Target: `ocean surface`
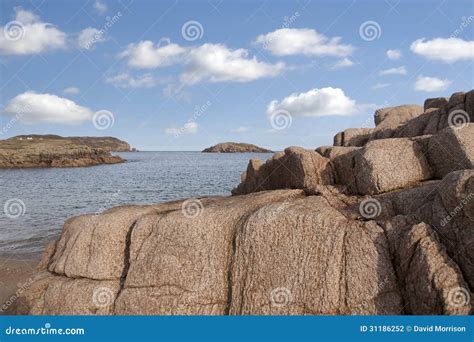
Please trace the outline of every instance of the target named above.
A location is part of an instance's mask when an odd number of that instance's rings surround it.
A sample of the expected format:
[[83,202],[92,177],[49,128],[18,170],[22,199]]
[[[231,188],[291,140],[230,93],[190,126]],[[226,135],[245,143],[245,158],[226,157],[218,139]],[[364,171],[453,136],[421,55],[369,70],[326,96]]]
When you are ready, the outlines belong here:
[[222,154],[191,152],[138,152],[134,153],[115,153],[127,159],[127,163],[83,168],[62,168],[0,170],[0,182],[1,186],[0,199],[0,255],[15,258],[38,258],[46,245],[59,236],[64,222],[68,217],[89,213],[96,213],[115,206],[127,204],[151,204],[191,197],[221,195],[230,195],[230,190],[239,183],[241,172],[245,170],[249,159],[254,158],[267,159],[272,154],[248,153]]

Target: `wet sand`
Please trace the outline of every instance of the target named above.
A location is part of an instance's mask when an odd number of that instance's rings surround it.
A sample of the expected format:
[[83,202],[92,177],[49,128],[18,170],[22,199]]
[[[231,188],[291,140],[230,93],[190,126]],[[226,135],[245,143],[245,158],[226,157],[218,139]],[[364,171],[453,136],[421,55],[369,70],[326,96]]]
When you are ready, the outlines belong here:
[[29,280],[34,273],[39,260],[18,260],[10,258],[0,257],[0,315],[9,313],[9,309],[13,306],[17,298],[17,293],[28,286]]

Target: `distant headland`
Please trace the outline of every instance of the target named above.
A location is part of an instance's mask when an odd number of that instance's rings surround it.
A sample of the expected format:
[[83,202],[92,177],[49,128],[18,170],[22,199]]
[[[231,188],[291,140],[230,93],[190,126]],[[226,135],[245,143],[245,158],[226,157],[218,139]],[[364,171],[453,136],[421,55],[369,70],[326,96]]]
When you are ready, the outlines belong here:
[[125,161],[122,157],[111,155],[111,152],[127,152],[136,151],[126,142],[113,137],[63,137],[55,135],[20,135],[4,140],[0,140],[0,168],[24,168],[47,167],[81,167],[92,166],[102,164],[112,164],[121,163]]

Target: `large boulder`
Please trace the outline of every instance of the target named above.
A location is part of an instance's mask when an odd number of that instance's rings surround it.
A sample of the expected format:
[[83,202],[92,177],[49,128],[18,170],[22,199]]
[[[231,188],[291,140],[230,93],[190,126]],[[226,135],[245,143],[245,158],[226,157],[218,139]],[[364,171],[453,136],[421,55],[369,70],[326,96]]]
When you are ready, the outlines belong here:
[[379,109],[375,112],[374,117],[374,122],[378,129],[386,128],[391,129],[395,128],[422,114],[424,111],[423,107],[416,105],[410,104],[412,105],[403,105],[394,107],[390,107]]
[[474,170],[466,170],[458,171],[448,174],[442,181],[437,188],[436,197],[433,203],[432,212],[432,224],[439,233],[440,239],[446,247],[451,258],[456,261],[462,270],[464,275],[472,291],[474,288]]
[[362,146],[370,139],[372,132],[373,134],[374,129],[370,128],[350,128],[338,133],[334,137],[334,146]]
[[432,315],[451,314],[466,315],[470,313],[471,307],[470,301],[462,297],[460,303],[458,297],[469,293],[469,288],[458,265],[452,261],[446,252],[444,245],[440,243],[438,236],[434,230],[427,223],[412,224],[404,217],[395,217],[391,222],[387,223],[386,227],[398,278],[400,282],[399,286],[403,296],[405,313],[419,315]]
[[441,108],[448,104],[449,99],[444,97],[439,97],[437,98],[429,98],[425,100],[424,105],[424,111],[426,111],[431,108]]
[[247,171],[243,177],[241,184],[231,192],[235,195],[242,194],[265,190],[283,189],[287,188],[292,189],[302,189],[319,184],[334,184],[334,174],[332,166],[330,162],[327,158],[321,156],[318,152],[296,147],[289,147],[282,153],[275,153],[264,165],[252,159],[248,166]]
[[437,178],[442,178],[453,171],[459,170],[470,169],[474,168],[474,123],[466,126],[458,128],[454,127],[448,127],[442,131],[430,138],[427,153],[429,157],[429,161],[434,171]]
[[376,194],[414,185],[431,178],[432,173],[423,151],[423,145],[419,142],[408,139],[397,139],[373,140],[362,148],[338,156],[334,158],[333,162],[336,172],[336,182],[347,187],[350,192],[358,195]]

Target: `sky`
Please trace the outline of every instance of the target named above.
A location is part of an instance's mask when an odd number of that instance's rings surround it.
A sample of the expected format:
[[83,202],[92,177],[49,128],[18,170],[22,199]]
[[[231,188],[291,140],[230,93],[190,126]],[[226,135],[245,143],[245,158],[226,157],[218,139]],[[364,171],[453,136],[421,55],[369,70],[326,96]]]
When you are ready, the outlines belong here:
[[140,150],[199,150],[219,142],[232,141],[252,143],[279,151],[290,145],[311,148],[331,144],[336,133],[350,127],[373,127],[373,113],[378,108],[412,103],[422,105],[426,98],[444,96],[474,88],[474,1],[412,1],[347,1],[311,0],[288,1],[204,1],[99,0],[79,1],[37,0],[21,1],[1,0],[0,9],[0,140],[21,134],[57,134],[65,136],[114,136],[125,140]]

